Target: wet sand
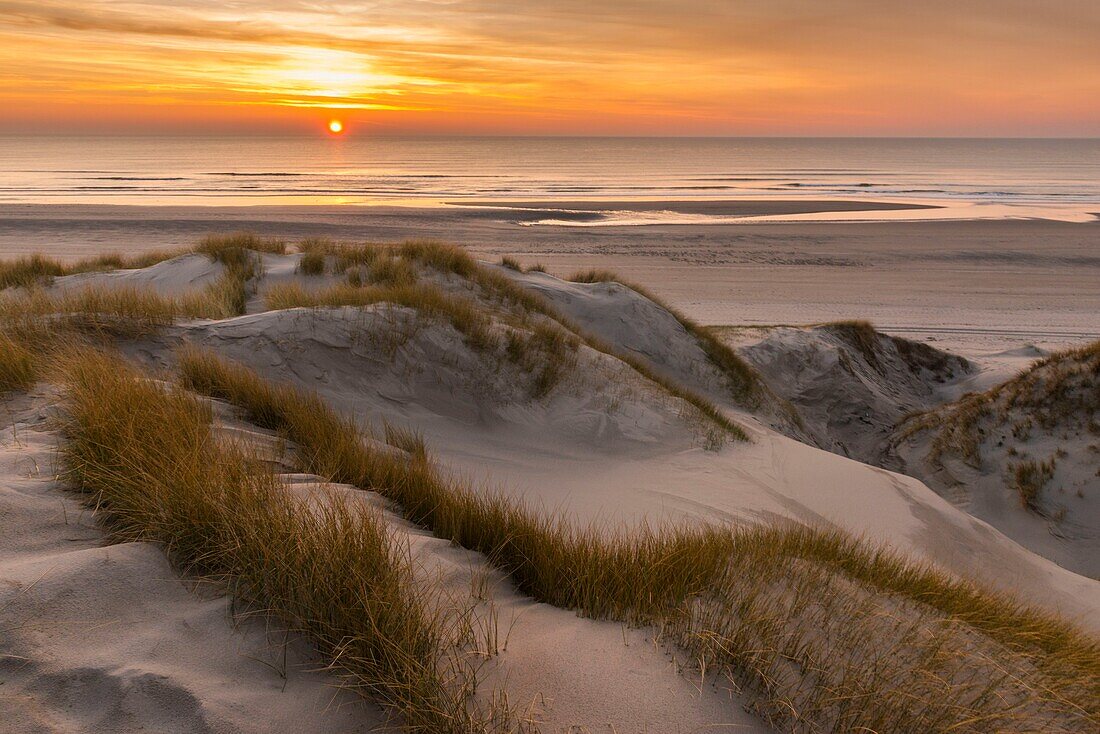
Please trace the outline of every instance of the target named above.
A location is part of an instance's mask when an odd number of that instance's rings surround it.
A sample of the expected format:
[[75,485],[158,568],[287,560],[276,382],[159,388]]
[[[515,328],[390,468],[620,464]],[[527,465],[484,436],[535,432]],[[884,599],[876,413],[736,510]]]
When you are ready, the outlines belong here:
[[937,208],[931,205],[903,203],[835,200],[759,200],[689,200],[685,201],[667,200],[654,201],[622,200],[490,201],[451,201],[446,203],[453,206],[526,209],[543,210],[567,210],[571,212],[627,211],[636,212],[669,212],[715,216],[768,216],[809,213],[871,211],[914,210]]

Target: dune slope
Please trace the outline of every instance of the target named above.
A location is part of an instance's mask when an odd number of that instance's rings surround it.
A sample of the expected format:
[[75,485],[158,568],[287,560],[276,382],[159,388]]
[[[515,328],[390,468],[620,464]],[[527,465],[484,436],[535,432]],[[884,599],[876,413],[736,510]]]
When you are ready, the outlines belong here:
[[[419,434],[440,474],[476,492],[609,538],[613,531],[774,523],[780,534],[790,521],[847,532],[957,576],[1095,630],[1100,614],[1100,584],[1033,554],[985,522],[963,512],[920,481],[836,454],[874,452],[893,414],[936,402],[935,382],[966,371],[967,365],[896,340],[878,341],[853,364],[861,335],[826,329],[787,335],[757,355],[762,373],[793,371],[807,353],[808,371],[745,402],[730,392],[729,371],[677,315],[616,282],[573,283],[534,273],[516,275],[472,261],[460,251],[417,242],[391,249],[344,249],[305,242],[299,254],[262,253],[237,284],[244,306],[231,318],[180,318],[111,341],[133,360],[174,380],[183,341],[208,349],[278,384],[310,391],[385,451],[412,463]],[[215,402],[220,434],[263,444],[288,491],[318,506],[338,496],[381,509],[388,532],[408,548],[422,581],[474,606],[477,619],[499,621],[503,641],[485,663],[483,691],[506,693],[510,703],[540,719],[543,732],[596,729],[686,731],[731,724],[751,731],[828,729],[849,722],[922,731],[939,721],[960,721],[960,732],[983,730],[952,706],[1023,705],[1027,730],[1071,730],[1082,716],[1059,701],[1039,701],[1032,682],[1053,674],[1033,649],[1024,654],[988,620],[968,623],[945,606],[923,600],[899,580],[870,582],[867,570],[793,554],[781,566],[744,548],[711,588],[683,603],[689,615],[633,630],[627,616],[591,620],[565,603],[526,596],[514,569],[412,522],[385,488],[328,484],[300,467],[301,447],[249,422],[248,412]],[[144,269],[81,275],[80,287],[156,278],[154,287],[187,291],[222,278],[218,257],[186,256]],[[851,387],[837,398],[846,410],[869,410],[874,428],[866,438],[856,425],[830,420],[838,405],[811,410],[838,369]],[[860,690],[901,692],[909,675],[921,678],[923,699],[881,695],[883,708],[834,706],[828,696]],[[732,681],[764,664],[779,692],[737,689]],[[158,578],[183,589],[163,560],[127,570],[139,584]],[[5,548],[4,562],[35,554],[41,532],[28,530]],[[272,704],[290,723],[314,705],[307,696]],[[12,654],[35,660],[64,655],[36,638]],[[34,716],[56,716],[64,704],[56,697],[24,699],[42,707]],[[800,663],[794,666],[759,660],[743,651],[763,648]],[[783,384],[808,417],[800,424],[780,397]],[[257,730],[255,725],[209,719],[210,730]],[[356,702],[356,724],[375,724],[378,711]],[[790,723],[791,700],[805,707],[813,722]],[[996,678],[996,694],[987,700],[974,676]],[[220,715],[204,689],[194,697],[211,718]],[[150,608],[169,597],[160,587],[146,591]],[[116,649],[103,654],[102,668],[128,655]],[[225,598],[190,598],[224,611]],[[210,638],[227,651],[228,626]],[[860,671],[868,655],[886,667]],[[818,656],[835,662],[828,670],[812,668]],[[66,577],[57,590],[64,596],[78,580]],[[84,599],[77,606],[91,610],[101,600]],[[709,633],[690,637],[701,619]],[[382,439],[396,428],[404,440]]]
[[972,393],[948,404],[906,419],[891,437],[891,447],[900,465],[952,497],[974,515],[983,518],[1025,546],[1089,577],[1100,577],[1100,342],[1086,347],[1054,354],[1038,361],[1021,374],[984,392]]

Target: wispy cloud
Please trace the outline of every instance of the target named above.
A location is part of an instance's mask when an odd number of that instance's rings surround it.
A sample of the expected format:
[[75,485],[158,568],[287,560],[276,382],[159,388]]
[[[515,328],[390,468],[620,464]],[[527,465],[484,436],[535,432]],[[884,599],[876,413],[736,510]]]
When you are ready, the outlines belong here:
[[167,120],[166,104],[189,124],[305,124],[321,108],[358,110],[364,123],[402,129],[531,132],[876,133],[1100,133],[1100,2],[1067,0],[1045,3],[1005,0],[899,2],[771,0],[407,0],[239,0],[234,1],[0,0],[0,109],[0,124],[56,123],[59,110],[67,111],[66,124]]

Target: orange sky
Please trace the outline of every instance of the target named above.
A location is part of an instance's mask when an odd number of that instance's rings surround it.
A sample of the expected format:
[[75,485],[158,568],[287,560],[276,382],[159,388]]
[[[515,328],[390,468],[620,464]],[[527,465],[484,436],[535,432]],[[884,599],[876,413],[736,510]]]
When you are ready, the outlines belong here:
[[279,132],[318,130],[333,115],[345,120],[351,132],[402,133],[814,135],[1100,135],[1100,0],[1085,0],[583,0],[0,0],[0,132],[146,131]]

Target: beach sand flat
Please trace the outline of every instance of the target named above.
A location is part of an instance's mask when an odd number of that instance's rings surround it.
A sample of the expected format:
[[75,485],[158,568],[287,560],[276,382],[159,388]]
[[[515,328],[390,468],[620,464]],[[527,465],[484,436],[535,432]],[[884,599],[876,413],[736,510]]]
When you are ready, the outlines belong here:
[[[1100,223],[1070,223],[1035,220],[963,221],[745,223],[737,225],[622,226],[602,227],[521,226],[521,219],[541,212],[460,207],[151,207],[72,205],[0,206],[0,256],[39,252],[70,259],[110,250],[135,251],[189,245],[206,233],[244,230],[290,238],[321,236],[354,241],[392,241],[410,238],[433,238],[460,243],[487,260],[510,254],[526,264],[543,263],[550,271],[564,276],[583,268],[607,268],[646,287],[704,324],[801,324],[853,318],[868,319],[884,329],[954,349],[991,353],[1033,344],[1049,350],[1100,338]],[[746,214],[766,212],[763,206],[810,209],[819,202],[710,202],[706,206],[744,206]]]

